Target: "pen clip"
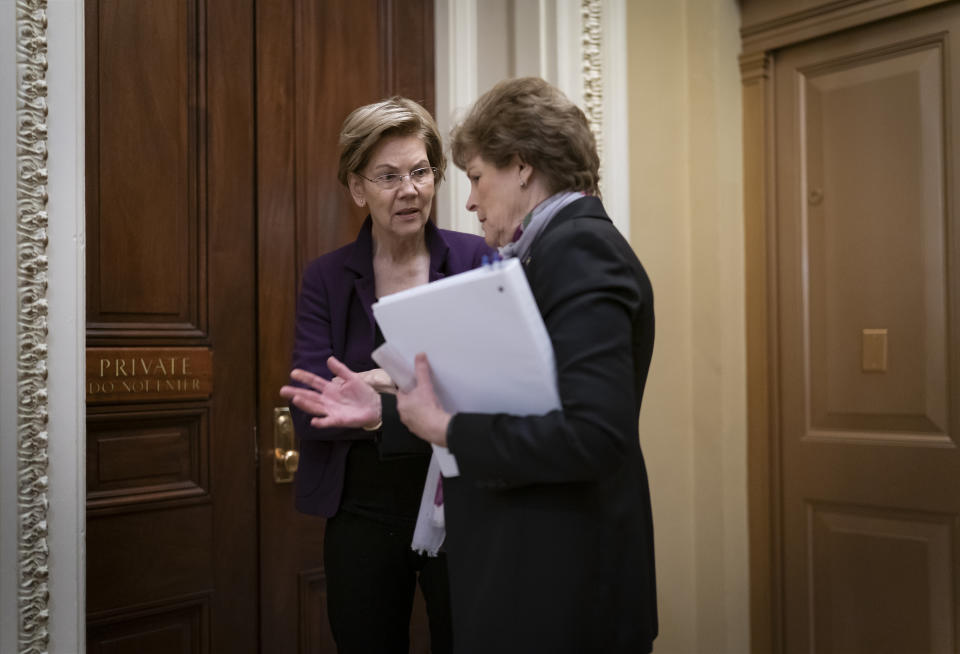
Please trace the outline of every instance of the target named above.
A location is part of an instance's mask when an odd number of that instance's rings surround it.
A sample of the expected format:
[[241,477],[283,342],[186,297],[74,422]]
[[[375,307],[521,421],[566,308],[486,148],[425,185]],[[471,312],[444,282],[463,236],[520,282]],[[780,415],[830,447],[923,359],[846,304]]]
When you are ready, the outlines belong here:
[[501,256],[498,251],[494,251],[493,255],[489,255],[483,254],[481,260],[481,266],[489,268],[499,268],[504,260]]

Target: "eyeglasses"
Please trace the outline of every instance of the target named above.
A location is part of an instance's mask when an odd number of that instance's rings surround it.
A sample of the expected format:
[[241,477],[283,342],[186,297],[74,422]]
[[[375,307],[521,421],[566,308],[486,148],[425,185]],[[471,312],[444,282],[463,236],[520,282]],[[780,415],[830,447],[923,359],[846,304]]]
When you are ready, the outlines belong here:
[[415,187],[421,187],[433,182],[434,178],[437,173],[437,169],[433,167],[424,167],[411,171],[406,175],[395,173],[384,174],[371,179],[357,173],[361,177],[376,184],[383,190],[394,190],[399,188],[403,183],[404,179],[409,178]]

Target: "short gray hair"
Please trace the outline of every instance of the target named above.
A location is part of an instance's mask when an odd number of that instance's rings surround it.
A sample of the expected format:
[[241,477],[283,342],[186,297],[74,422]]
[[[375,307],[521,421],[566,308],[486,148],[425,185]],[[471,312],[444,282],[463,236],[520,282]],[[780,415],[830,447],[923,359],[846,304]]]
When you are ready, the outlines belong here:
[[446,166],[446,160],[437,124],[428,111],[418,103],[402,96],[394,96],[389,99],[359,107],[350,113],[344,121],[339,138],[340,152],[338,171],[338,180],[346,187],[348,183],[348,174],[357,172],[366,166],[373,151],[383,138],[390,136],[415,136],[423,140],[430,165],[438,170],[433,183],[438,186],[443,179]]

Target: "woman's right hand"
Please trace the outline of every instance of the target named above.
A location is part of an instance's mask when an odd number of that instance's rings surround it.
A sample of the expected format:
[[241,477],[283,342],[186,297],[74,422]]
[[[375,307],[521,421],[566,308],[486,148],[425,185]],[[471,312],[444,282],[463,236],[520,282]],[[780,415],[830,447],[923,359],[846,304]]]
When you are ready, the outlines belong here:
[[327,361],[329,370],[337,376],[329,381],[315,374],[299,369],[291,370],[291,379],[307,386],[308,388],[289,385],[283,386],[280,391],[281,396],[288,399],[297,407],[315,417],[311,419],[311,426],[320,428],[341,427],[371,428],[380,423],[382,408],[379,394],[362,377],[332,356]]

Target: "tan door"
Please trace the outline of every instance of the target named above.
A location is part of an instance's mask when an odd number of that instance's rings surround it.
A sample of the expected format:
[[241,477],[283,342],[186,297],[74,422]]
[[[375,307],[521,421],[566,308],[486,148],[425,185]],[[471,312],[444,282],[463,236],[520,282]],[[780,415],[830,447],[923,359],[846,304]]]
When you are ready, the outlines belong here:
[[[433,0],[398,2],[391,0],[86,0],[87,302],[88,381],[87,500],[87,645],[89,653],[333,652],[325,615],[321,520],[294,513],[291,484],[275,482],[274,411],[288,369],[298,275],[307,260],[353,238],[362,217],[348,206],[335,178],[337,131],[349,108],[399,91],[433,106]],[[423,607],[419,604],[412,635],[412,652],[428,652]]]
[[775,65],[778,299],[781,488],[779,541],[783,559],[784,641],[788,652],[878,653],[957,652],[960,611],[960,349],[960,206],[960,6],[954,4],[850,31],[778,52]]

